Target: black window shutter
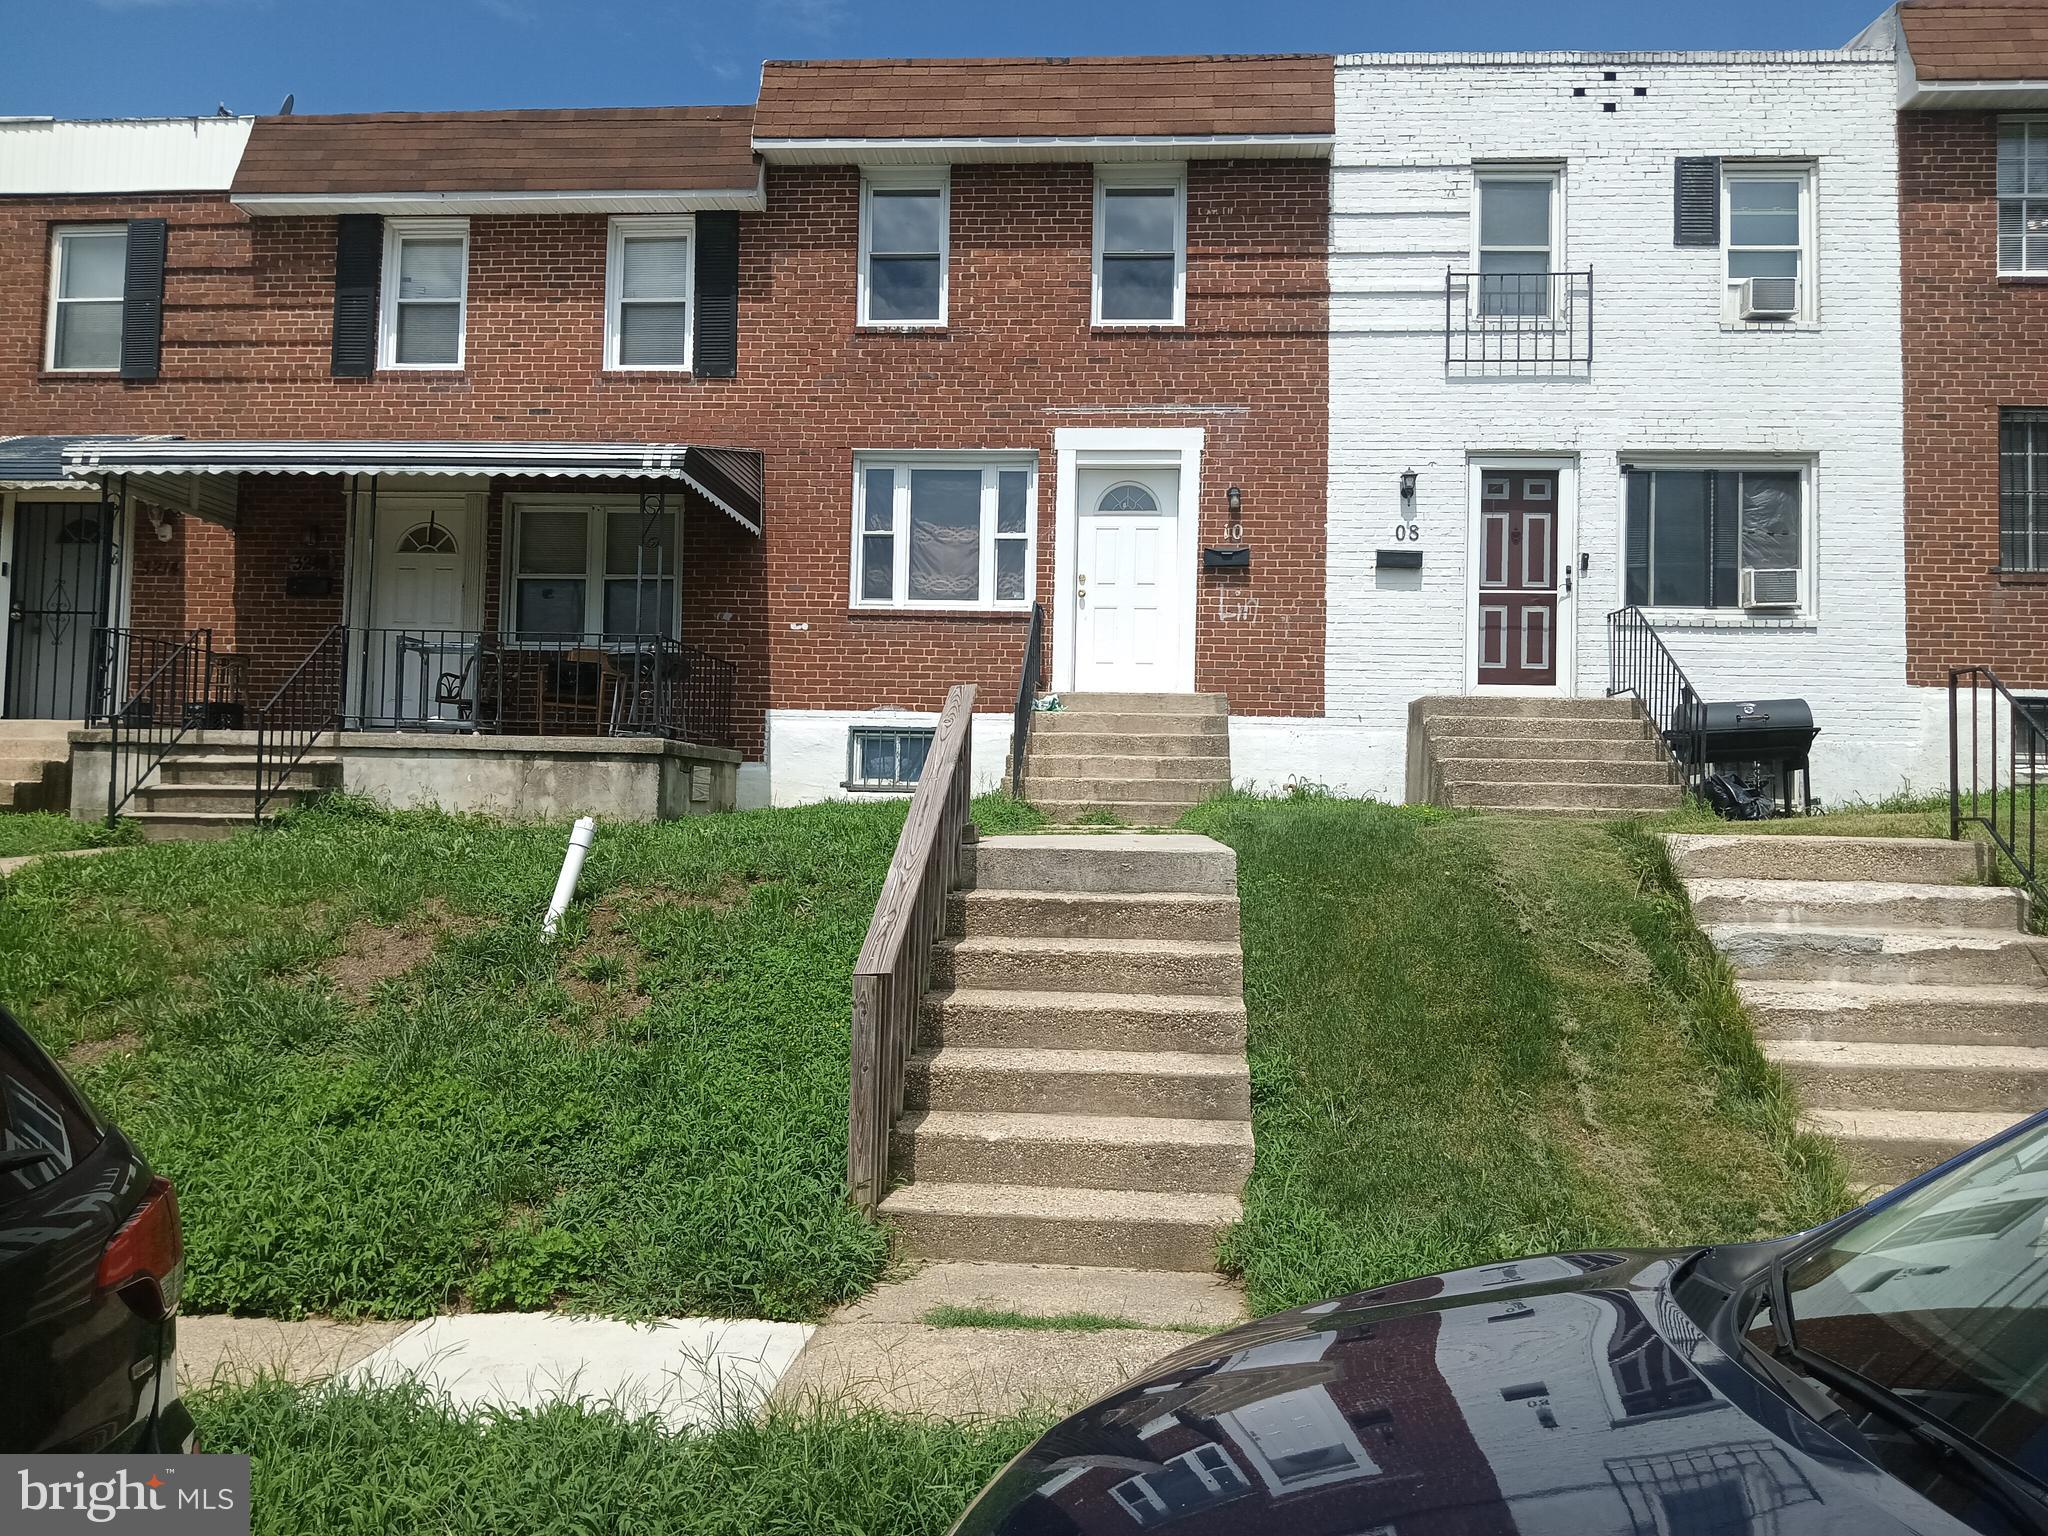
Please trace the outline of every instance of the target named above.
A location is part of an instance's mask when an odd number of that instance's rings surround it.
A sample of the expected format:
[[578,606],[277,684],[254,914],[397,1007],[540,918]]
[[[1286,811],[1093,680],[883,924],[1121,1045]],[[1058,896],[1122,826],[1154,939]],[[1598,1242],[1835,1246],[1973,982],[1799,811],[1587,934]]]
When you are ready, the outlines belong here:
[[1721,160],[1715,156],[1678,157],[1675,161],[1674,220],[1674,245],[1679,246],[1699,246],[1718,247],[1720,240],[1720,198]]
[[154,218],[128,221],[120,344],[120,377],[131,380],[155,380],[160,373],[165,263],[167,246],[167,220]]
[[696,303],[693,372],[702,377],[735,377],[737,370],[739,214],[730,212],[706,212],[696,217],[695,299]]
[[334,315],[331,374],[338,377],[368,377],[374,373],[377,349],[378,295],[383,243],[382,216],[350,214],[338,218],[335,267]]

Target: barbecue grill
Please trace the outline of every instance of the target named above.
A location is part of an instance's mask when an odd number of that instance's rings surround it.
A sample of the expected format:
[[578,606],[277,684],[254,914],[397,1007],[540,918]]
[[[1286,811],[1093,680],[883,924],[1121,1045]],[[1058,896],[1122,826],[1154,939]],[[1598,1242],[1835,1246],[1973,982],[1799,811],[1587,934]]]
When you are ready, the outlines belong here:
[[[1704,704],[1701,709],[1699,755],[1708,776],[1710,796],[1713,776],[1723,775],[1788,816],[1794,813],[1793,778],[1799,777],[1804,812],[1811,814],[1814,806],[1809,765],[1810,744],[1819,733],[1807,702],[1797,698]],[[1722,807],[1722,796],[1712,796],[1724,816],[1741,814]]]

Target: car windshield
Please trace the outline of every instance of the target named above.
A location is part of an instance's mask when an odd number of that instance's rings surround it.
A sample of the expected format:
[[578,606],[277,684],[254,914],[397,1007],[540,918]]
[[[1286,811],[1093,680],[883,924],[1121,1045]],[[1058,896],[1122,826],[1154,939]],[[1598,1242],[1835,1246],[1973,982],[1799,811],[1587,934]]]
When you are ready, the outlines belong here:
[[2048,1124],[2041,1125],[1852,1225],[1826,1246],[1793,1264],[1785,1273],[1793,1342],[1799,1352],[1845,1368],[2007,1459],[2037,1480],[2048,1484],[2048,1196]]

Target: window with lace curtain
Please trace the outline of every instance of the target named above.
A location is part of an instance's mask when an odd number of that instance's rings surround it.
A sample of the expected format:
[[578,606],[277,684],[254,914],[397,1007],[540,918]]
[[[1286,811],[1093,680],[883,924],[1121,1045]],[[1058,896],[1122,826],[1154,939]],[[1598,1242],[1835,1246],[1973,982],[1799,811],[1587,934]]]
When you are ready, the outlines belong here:
[[856,608],[1029,609],[1033,584],[1032,561],[1035,527],[1035,472],[1029,459],[938,456],[904,460],[864,457],[857,461],[852,596]]

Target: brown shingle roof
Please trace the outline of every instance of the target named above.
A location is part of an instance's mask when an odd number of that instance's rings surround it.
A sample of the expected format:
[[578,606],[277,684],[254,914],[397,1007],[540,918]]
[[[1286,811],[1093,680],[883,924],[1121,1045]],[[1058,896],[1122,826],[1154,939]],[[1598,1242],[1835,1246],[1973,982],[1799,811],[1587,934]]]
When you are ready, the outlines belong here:
[[1998,4],[1977,0],[1910,0],[1900,7],[1899,17],[1918,77],[1930,80],[2048,80],[2048,0],[2004,0]]
[[266,117],[257,120],[233,183],[233,195],[508,191],[583,191],[744,189],[756,186],[749,107],[704,107]]
[[1330,55],[830,61],[770,61],[764,65],[754,128],[759,140],[1149,136],[1328,135],[1334,133],[1334,61]]

